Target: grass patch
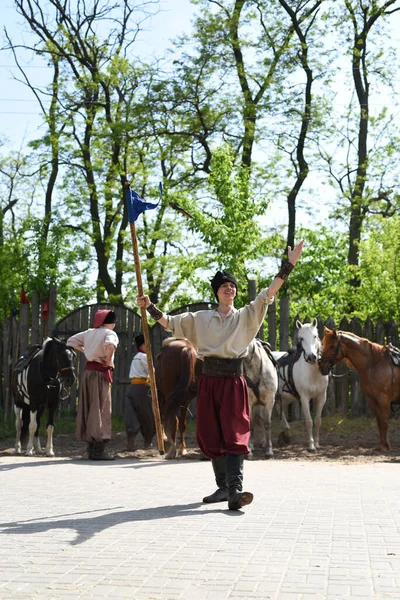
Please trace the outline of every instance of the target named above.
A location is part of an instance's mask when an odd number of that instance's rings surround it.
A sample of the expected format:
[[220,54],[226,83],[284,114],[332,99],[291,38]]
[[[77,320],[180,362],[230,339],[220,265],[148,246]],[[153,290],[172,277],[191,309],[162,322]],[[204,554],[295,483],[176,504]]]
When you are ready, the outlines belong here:
[[[62,434],[66,435],[71,434],[75,434],[76,424],[76,416],[69,413],[65,413],[59,416],[56,416],[55,421],[55,434]],[[4,419],[4,412],[0,411],[0,440],[15,436],[15,421],[14,416],[6,422]],[[112,429],[113,433],[117,433],[125,431],[124,420],[122,416],[118,416],[112,415]],[[45,412],[41,420],[40,435],[46,434],[46,421],[47,417]]]

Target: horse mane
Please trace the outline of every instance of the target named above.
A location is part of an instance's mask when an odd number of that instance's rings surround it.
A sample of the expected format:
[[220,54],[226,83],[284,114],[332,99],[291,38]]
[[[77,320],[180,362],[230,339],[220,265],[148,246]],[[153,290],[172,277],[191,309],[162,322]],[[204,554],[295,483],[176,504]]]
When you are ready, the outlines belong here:
[[354,338],[356,342],[361,343],[368,346],[372,356],[373,360],[379,360],[386,351],[386,347],[382,345],[375,342],[372,342],[366,338],[358,336],[352,332],[342,331],[338,331],[337,333],[342,335],[349,336]]
[[181,342],[183,346],[189,346],[193,348],[194,348],[193,344],[187,339],[186,338],[168,337],[163,340],[162,344],[162,348],[163,348],[168,346],[174,342]]
[[162,343],[162,347],[168,346],[168,345],[174,341],[175,341],[179,338],[171,337],[167,337],[169,338],[165,338]]

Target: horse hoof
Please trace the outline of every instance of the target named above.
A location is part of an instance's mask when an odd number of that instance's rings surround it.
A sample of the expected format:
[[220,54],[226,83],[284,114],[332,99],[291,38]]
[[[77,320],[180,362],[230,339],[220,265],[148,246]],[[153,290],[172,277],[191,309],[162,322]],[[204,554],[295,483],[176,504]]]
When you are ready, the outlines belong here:
[[314,448],[309,448],[307,449],[309,453],[316,454],[317,452],[318,451]]
[[168,451],[166,455],[165,454],[165,458],[169,460],[171,459],[175,459],[177,454],[176,451],[170,452],[172,451]]
[[284,431],[280,433],[278,437],[278,443],[281,447],[290,443],[290,435],[285,431]]
[[268,459],[273,459],[274,457],[274,455],[272,454],[265,454],[265,459],[270,460]]
[[46,451],[46,456],[49,457],[54,457],[55,455],[54,451],[48,451],[47,453]]

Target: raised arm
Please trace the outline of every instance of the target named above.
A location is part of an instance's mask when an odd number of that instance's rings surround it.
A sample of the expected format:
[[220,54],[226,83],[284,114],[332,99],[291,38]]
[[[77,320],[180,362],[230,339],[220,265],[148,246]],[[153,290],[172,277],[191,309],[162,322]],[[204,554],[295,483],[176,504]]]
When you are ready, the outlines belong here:
[[280,272],[275,276],[268,289],[268,297],[271,298],[275,296],[290,273],[299,259],[303,248],[304,240],[301,240],[292,250],[290,246],[288,248],[288,261],[282,265]]

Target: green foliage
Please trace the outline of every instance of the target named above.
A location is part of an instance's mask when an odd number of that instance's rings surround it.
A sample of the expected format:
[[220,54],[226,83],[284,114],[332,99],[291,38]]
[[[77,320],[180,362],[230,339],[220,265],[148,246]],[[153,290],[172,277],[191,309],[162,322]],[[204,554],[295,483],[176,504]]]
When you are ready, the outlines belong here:
[[390,219],[376,218],[374,222],[370,224],[368,233],[360,244],[360,254],[361,258],[358,273],[361,283],[360,289],[352,290],[350,298],[356,308],[353,315],[365,320],[368,315],[375,322],[379,317],[386,321],[393,319],[400,323],[400,217],[396,216]]
[[298,314],[303,318],[307,315],[310,319],[320,315],[326,319],[331,315],[338,323],[343,316],[349,287],[346,255],[347,251],[347,235],[324,225],[320,225],[314,229],[302,229],[299,233],[299,238],[304,238],[305,244],[301,259],[289,278],[288,282],[291,306],[291,313],[293,317]]
[[250,256],[253,261],[264,255],[266,241],[262,236],[259,218],[265,213],[269,200],[256,198],[250,179],[250,172],[248,168],[235,165],[233,153],[228,146],[222,146],[214,151],[213,158],[211,162],[211,174],[209,178],[210,198],[199,207],[199,201],[188,200],[185,205],[194,218],[189,224],[193,232],[199,233],[201,239],[208,249],[209,257],[208,268],[226,268],[234,273],[238,280],[242,282],[241,297],[237,300],[240,305],[247,296],[246,279],[248,272],[247,262]]

